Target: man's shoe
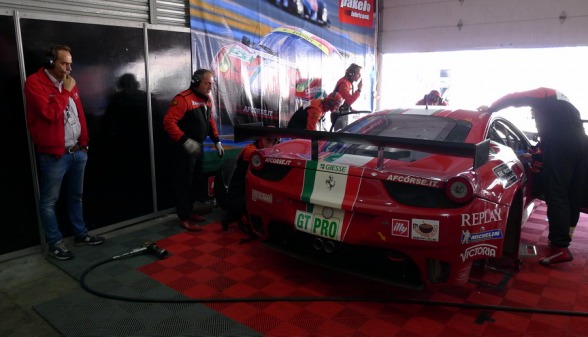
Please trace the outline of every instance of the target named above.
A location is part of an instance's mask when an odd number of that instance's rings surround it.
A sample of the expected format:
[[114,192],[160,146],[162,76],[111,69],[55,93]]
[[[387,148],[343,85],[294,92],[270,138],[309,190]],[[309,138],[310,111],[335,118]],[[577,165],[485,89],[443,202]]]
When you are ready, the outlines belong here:
[[188,219],[194,222],[203,222],[207,220],[207,219],[197,214],[193,213],[192,213]]
[[570,262],[573,260],[573,256],[569,249],[570,248],[551,246],[550,254],[538,262],[543,265],[547,266],[560,263]]
[[189,231],[192,231],[197,232],[202,230],[201,226],[198,225],[191,220],[184,220],[180,222],[180,226],[185,229]]
[[71,259],[75,256],[74,255],[70,250],[69,251],[63,242],[64,241],[58,241],[57,243],[50,245],[49,244],[48,251],[49,255],[59,260],[66,260]]
[[89,234],[84,235],[86,236],[79,237],[75,237],[75,246],[89,245],[93,246],[102,244],[105,240],[105,238],[91,235]]

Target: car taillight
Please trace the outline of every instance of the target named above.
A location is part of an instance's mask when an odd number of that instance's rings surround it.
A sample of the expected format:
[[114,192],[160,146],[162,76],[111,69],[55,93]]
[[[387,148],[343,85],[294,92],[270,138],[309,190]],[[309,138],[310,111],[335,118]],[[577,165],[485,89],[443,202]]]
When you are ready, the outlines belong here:
[[452,177],[446,184],[445,187],[445,191],[448,198],[455,202],[460,203],[465,203],[469,201],[473,198],[474,194],[474,184],[472,180],[466,177],[462,176]]
[[263,168],[264,162],[264,158],[262,154],[258,151],[257,151],[253,153],[250,159],[250,162],[252,169],[259,170],[260,170]]

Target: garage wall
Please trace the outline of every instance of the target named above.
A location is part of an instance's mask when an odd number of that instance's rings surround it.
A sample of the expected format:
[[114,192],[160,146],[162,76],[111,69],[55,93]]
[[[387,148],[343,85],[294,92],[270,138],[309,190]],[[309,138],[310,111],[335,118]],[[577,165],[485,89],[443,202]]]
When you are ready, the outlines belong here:
[[419,0],[381,0],[380,53],[444,51],[472,49],[518,48],[588,45],[588,1],[583,0]]

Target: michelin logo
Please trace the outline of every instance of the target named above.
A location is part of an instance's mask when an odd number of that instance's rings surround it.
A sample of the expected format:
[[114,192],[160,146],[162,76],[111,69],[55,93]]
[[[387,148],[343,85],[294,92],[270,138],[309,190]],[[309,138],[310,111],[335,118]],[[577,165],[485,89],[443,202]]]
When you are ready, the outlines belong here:
[[487,240],[498,239],[503,238],[502,231],[503,230],[497,229],[493,230],[487,231],[471,234],[468,230],[462,230],[461,243],[464,244],[468,244],[474,242]]

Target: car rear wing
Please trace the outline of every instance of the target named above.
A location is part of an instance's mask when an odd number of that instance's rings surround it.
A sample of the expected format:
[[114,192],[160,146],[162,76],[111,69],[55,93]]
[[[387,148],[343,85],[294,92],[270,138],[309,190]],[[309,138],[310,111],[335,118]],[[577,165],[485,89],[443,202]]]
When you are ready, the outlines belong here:
[[366,145],[369,145],[378,147],[378,160],[377,165],[378,169],[383,169],[384,151],[384,147],[391,147],[445,155],[469,158],[473,158],[473,170],[488,162],[490,145],[490,140],[485,140],[477,144],[402,138],[348,133],[304,130],[296,130],[281,128],[264,127],[260,125],[262,123],[252,123],[250,124],[242,124],[234,126],[234,138],[236,142],[252,139],[257,139],[266,137],[271,138],[292,138],[307,139],[311,140],[311,159],[317,161],[319,156],[319,150],[318,141],[325,141]]

